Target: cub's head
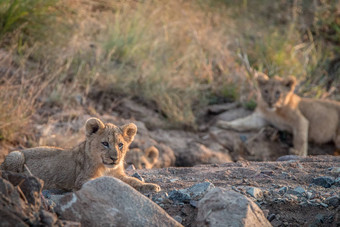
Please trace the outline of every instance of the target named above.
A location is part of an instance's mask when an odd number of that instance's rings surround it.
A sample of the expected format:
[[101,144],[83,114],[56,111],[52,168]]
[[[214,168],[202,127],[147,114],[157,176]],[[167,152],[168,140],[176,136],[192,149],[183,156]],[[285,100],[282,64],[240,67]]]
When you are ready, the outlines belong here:
[[150,169],[157,163],[159,155],[159,152],[157,148],[153,146],[149,147],[144,152],[140,149],[136,148],[129,151],[125,159],[127,165],[129,165],[133,164],[136,168],[137,169]]
[[131,142],[132,142],[137,131],[137,128],[135,124],[131,123],[119,127],[109,123],[105,124],[97,118],[91,118],[87,120],[85,127],[86,135],[86,146],[85,151],[90,154],[90,156],[94,158],[94,161],[98,161],[102,163],[109,168],[115,168],[119,166],[124,160],[125,155]]
[[267,105],[269,110],[274,111],[278,108],[280,108],[288,104],[290,98],[294,91],[296,85],[296,81],[295,77],[291,76],[290,76],[286,78],[281,78],[277,76],[273,78],[269,78],[265,74],[262,74],[258,75],[257,80],[260,90],[262,99]]

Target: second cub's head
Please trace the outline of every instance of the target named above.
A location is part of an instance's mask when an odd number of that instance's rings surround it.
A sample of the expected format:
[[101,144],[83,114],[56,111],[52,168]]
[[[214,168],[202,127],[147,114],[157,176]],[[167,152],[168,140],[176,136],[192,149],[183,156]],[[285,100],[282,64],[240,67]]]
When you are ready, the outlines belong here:
[[124,158],[129,146],[133,140],[137,132],[137,127],[135,124],[131,123],[121,126],[120,127],[110,123],[105,124],[100,120],[96,118],[91,118],[87,120],[85,128],[86,132],[86,151],[93,155],[95,160],[102,162],[106,167],[110,168],[114,168],[120,165],[124,160]]
[[269,110],[273,110],[274,111],[278,108],[280,108],[288,104],[289,101],[291,96],[294,92],[294,91],[296,84],[296,80],[294,76],[290,76],[286,78],[281,78],[277,76],[270,78],[264,74],[259,74],[257,78],[257,80],[260,90],[262,99],[267,105]]

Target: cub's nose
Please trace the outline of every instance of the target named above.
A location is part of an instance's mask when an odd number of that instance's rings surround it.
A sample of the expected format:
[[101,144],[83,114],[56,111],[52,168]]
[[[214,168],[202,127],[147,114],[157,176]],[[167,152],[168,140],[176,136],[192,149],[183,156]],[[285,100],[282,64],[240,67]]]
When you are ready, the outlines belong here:
[[119,159],[117,157],[110,157],[113,162],[115,162]]

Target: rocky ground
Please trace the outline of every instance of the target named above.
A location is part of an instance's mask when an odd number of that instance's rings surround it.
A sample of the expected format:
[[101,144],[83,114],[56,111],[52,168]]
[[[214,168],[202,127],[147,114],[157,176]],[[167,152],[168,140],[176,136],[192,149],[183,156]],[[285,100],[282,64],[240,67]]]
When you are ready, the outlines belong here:
[[173,217],[181,221],[184,226],[193,226],[197,218],[197,199],[191,196],[187,189],[199,183],[206,183],[196,193],[215,187],[219,187],[238,192],[246,196],[257,204],[261,209],[273,226],[340,226],[340,157],[328,156],[319,156],[303,158],[291,156],[287,156],[280,159],[288,161],[266,162],[258,162],[240,161],[233,163],[203,165],[187,168],[170,168],[146,170],[139,170],[138,173],[148,182],[154,182],[160,185],[164,189],[162,193],[150,196],[154,201],[162,207]]
[[[155,182],[163,188],[160,193],[145,195],[151,199],[144,200],[140,206],[152,210],[162,220],[169,225],[173,225],[173,219],[185,226],[218,226],[227,223],[244,226],[255,224],[262,226],[340,226],[340,159],[331,143],[320,146],[310,144],[308,157],[287,156],[291,141],[291,135],[269,127],[263,129],[258,132],[247,132],[241,133],[223,130],[214,126],[217,119],[230,120],[249,115],[251,111],[246,110],[235,103],[212,106],[202,111],[202,119],[199,128],[195,130],[177,130],[166,124],[160,115],[131,100],[123,99],[118,102],[106,102],[104,98],[100,107],[93,103],[93,108],[76,108],[71,111],[46,110],[34,116],[34,129],[38,145],[70,147],[84,140],[84,123],[91,116],[99,117],[103,121],[121,125],[132,121],[138,125],[138,134],[130,148],[143,150],[150,146],[155,146],[159,151],[159,159],[152,169],[136,169],[128,165],[127,174],[144,178],[146,182]],[[70,224],[66,220],[75,221],[73,225],[94,223],[88,218],[92,215],[84,213],[94,201],[104,201],[105,206],[99,202],[102,210],[116,205],[115,200],[96,197],[98,193],[93,191],[78,192],[60,196],[52,192],[44,192],[45,198],[51,207],[46,207],[43,202],[34,207],[22,193],[22,187],[3,176],[5,182],[2,191],[1,209],[9,214],[0,218],[17,217],[27,224],[59,225]],[[131,214],[141,218],[144,214],[135,210],[127,215],[115,211],[129,208],[116,207],[108,211],[109,216],[102,217],[99,213],[97,218],[107,220],[111,223],[120,220],[123,224]],[[80,203],[71,208],[77,216],[60,213],[60,207],[69,206],[76,197]],[[18,149],[18,146],[1,149],[2,159],[8,151]],[[134,192],[129,200],[133,205],[141,195]],[[8,212],[8,203],[15,204],[20,208],[13,207],[12,212]],[[146,223],[143,218],[132,223]],[[122,185],[120,190],[131,190]],[[35,196],[39,195],[39,189],[35,189]],[[17,210],[22,210],[24,214],[19,214]],[[86,217],[84,223],[80,217]],[[11,193],[19,196],[10,197]],[[31,190],[26,188],[28,195]],[[155,206],[152,200],[160,206]]]

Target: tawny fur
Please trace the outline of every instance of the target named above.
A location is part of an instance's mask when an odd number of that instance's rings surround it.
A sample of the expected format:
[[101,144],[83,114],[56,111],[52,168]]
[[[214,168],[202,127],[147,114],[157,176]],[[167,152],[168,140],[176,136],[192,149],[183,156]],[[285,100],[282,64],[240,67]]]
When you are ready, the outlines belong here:
[[172,149],[168,146],[164,144],[161,143],[154,146],[151,146],[145,149],[144,151],[138,148],[131,149],[128,153],[126,157],[126,162],[127,166],[133,164],[137,169],[141,169],[162,168],[167,167],[174,166],[176,158]]
[[131,142],[132,142],[137,131],[136,125],[132,123],[124,125],[120,127],[109,123],[105,124],[96,118],[90,118],[85,124],[86,137],[85,141],[69,150],[53,147],[41,147],[33,148],[21,151],[14,151],[7,155],[1,167],[4,170],[27,173],[27,169],[24,167],[24,163],[34,176],[38,177],[44,181],[44,189],[62,189],[67,191],[80,189],[83,184],[89,180],[103,176],[110,169],[110,175],[120,179],[138,190],[148,190],[159,191],[160,187],[155,184],[150,184],[144,183],[137,179],[127,176],[124,171],[124,158]]
[[296,79],[292,75],[284,79],[276,77],[270,79],[264,74],[258,76],[257,80],[260,90],[258,97],[257,107],[254,113],[247,117],[229,122],[221,121],[217,122],[217,125],[222,128],[240,131],[259,129],[267,125],[272,125],[281,130],[287,131],[293,134],[293,148],[290,149],[290,154],[306,156],[308,152],[308,141],[312,141],[321,144],[333,141],[338,149],[340,148],[340,103],[335,101],[327,100],[320,100],[300,97],[293,92],[296,85]]

